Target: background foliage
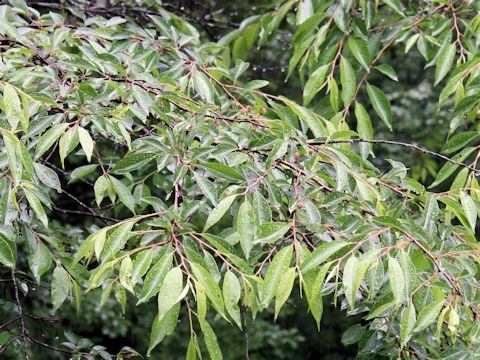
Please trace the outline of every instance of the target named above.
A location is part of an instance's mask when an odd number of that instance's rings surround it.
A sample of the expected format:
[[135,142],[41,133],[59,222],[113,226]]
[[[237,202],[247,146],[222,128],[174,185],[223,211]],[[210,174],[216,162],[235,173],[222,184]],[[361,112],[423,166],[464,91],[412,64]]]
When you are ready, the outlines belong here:
[[480,354],[478,242],[475,233],[479,207],[478,162],[479,6],[475,1],[412,1],[386,0],[210,2],[181,1],[171,4],[148,0],[133,2],[7,2],[0,6],[0,83],[2,91],[0,129],[2,135],[0,227],[1,299],[0,352],[9,358],[126,358],[146,353],[163,358],[273,358],[313,357],[336,353],[339,357],[476,359]]

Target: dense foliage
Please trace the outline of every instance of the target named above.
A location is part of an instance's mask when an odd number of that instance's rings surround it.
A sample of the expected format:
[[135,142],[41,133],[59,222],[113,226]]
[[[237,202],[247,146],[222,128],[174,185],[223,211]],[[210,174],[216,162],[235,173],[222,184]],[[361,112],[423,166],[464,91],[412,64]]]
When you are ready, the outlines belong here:
[[[220,360],[223,353],[211,324],[225,322],[245,333],[261,312],[270,311],[276,320],[289,298],[305,303],[320,329],[325,297],[333,298],[334,305],[362,319],[342,336],[345,344],[358,344],[358,358],[477,359],[480,355],[480,316],[479,247],[475,232],[480,207],[478,117],[480,102],[480,5],[476,1],[322,0],[272,1],[214,42],[177,12],[152,0],[107,8],[13,1],[0,6],[0,129],[2,141],[0,192],[0,259],[3,290],[0,352],[12,357],[34,358],[34,346],[71,358],[110,358],[109,349],[67,332],[61,339],[39,338],[29,328],[30,321],[55,322],[54,317],[39,317],[22,309],[26,301],[39,301],[51,314],[59,314],[72,301],[80,314],[93,298],[101,306],[114,297],[127,317],[152,303],[156,313],[145,317],[151,324],[148,349],[122,348],[116,359],[150,353],[176,329],[179,318],[190,326],[184,337],[187,360],[206,355]],[[398,132],[409,124],[399,123],[391,106],[414,106],[410,97],[388,93],[399,79],[389,55],[394,49],[403,54],[418,52],[426,68],[435,68],[431,85],[440,89],[436,109],[451,120],[445,138],[441,153],[405,141]],[[301,84],[303,104],[290,97],[269,94],[267,80],[250,80],[248,60],[278,38],[289,43],[289,66],[282,75]],[[418,168],[413,179],[402,161],[379,158],[378,145],[418,154],[442,163],[440,170]],[[46,305],[31,286],[46,287],[52,298]],[[376,130],[383,135],[388,128],[394,141],[375,137]],[[75,322],[64,328],[75,332]],[[433,183],[425,182],[434,173]]]

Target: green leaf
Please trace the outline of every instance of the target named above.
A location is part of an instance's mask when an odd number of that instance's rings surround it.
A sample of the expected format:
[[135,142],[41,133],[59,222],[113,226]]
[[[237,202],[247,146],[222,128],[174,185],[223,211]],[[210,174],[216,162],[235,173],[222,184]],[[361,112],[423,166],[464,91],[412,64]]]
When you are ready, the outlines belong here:
[[371,57],[369,49],[367,44],[364,40],[357,38],[353,37],[349,37],[348,42],[349,47],[356,59],[365,70],[369,70],[371,62]]
[[29,204],[32,209],[38,218],[47,229],[48,227],[48,218],[42,205],[38,197],[34,192],[27,188],[24,188],[24,193]]
[[456,48],[454,44],[452,44],[445,42],[440,49],[437,59],[437,64],[435,74],[435,80],[434,84],[436,85],[446,76],[450,69],[453,63],[455,56],[456,52]]
[[308,106],[308,105],[316,94],[320,91],[325,84],[325,80],[330,66],[328,65],[323,65],[318,68],[310,75],[306,84],[305,84],[303,92],[304,106]]
[[98,177],[94,184],[94,191],[96,202],[98,207],[100,207],[101,203],[108,188],[110,181],[108,177],[104,175]]
[[146,249],[139,252],[136,256],[133,262],[132,267],[131,279],[132,285],[135,285],[147,272],[152,262],[153,258],[153,249]]
[[216,176],[218,176],[227,180],[238,181],[243,181],[244,179],[243,175],[238,172],[234,169],[228,166],[221,163],[211,162],[207,162],[209,163],[202,163],[203,168],[204,167],[209,171]]
[[289,268],[285,274],[281,277],[276,291],[275,298],[275,312],[274,319],[276,320],[278,316],[281,309],[290,296],[294,285],[296,274],[296,268]]
[[119,280],[121,285],[127,290],[133,294],[134,294],[133,285],[131,281],[132,270],[132,266],[133,266],[131,258],[129,256],[125,256],[127,257],[124,257],[121,263],[119,273]]
[[28,258],[29,267],[37,282],[40,283],[40,279],[43,274],[48,271],[52,262],[52,255],[48,249],[43,243],[39,243],[34,251]]
[[15,268],[15,265],[17,256],[16,243],[13,241],[4,236],[5,235],[0,234],[0,263],[10,268]]
[[98,166],[98,164],[90,164],[88,165],[81,166],[77,168],[76,168],[72,171],[70,175],[70,179],[69,183],[74,181],[85,177],[94,171]]
[[225,214],[230,208],[235,200],[237,198],[238,194],[233,194],[235,195],[230,195],[221,200],[209,215],[206,221],[203,231],[204,232],[212,226],[216,224]]
[[291,225],[290,223],[276,222],[272,222],[270,223],[266,223],[258,226],[256,230],[255,244],[260,243],[267,243],[271,244],[280,239],[290,230]]
[[372,85],[368,84],[367,87],[367,92],[373,107],[382,120],[386,124],[390,131],[392,131],[392,127],[391,123],[392,119],[392,113],[391,106],[389,101],[383,92],[378,88]]
[[261,225],[272,221],[272,212],[269,205],[267,201],[260,191],[256,191],[253,197],[252,208],[253,213],[254,215],[256,225]]
[[53,272],[53,276],[51,286],[51,293],[53,308],[54,313],[63,303],[67,298],[69,294],[70,290],[70,279],[68,273],[61,266],[57,266]]
[[414,328],[416,320],[416,314],[415,307],[413,302],[409,302],[409,303],[403,314],[400,326],[400,342],[402,348],[407,344],[411,337],[412,332]]
[[390,285],[392,291],[394,296],[395,302],[400,305],[405,299],[405,280],[404,273],[398,262],[392,257],[388,257],[388,270]]
[[109,180],[111,181],[112,185],[120,200],[132,213],[135,213],[134,209],[135,207],[135,200],[127,186],[124,183],[117,179],[111,176],[109,176]]
[[165,277],[172,265],[173,259],[173,253],[169,252],[161,257],[151,268],[148,272],[145,278],[143,289],[137,304],[138,305],[145,302],[158,293]]
[[181,304],[177,303],[161,318],[157,315],[154,320],[150,334],[150,338],[149,347],[147,352],[147,356],[150,356],[151,351],[167,336],[172,334],[177,324],[180,311],[180,305]]
[[196,172],[192,173],[194,174],[195,181],[204,195],[210,200],[213,205],[217,205],[217,189],[213,183],[205,177],[201,175],[200,175]]
[[224,301],[222,296],[222,292],[210,273],[204,267],[193,262],[190,263],[193,274],[195,277],[205,290],[207,295],[216,311],[224,317],[225,317],[224,310]]
[[184,295],[182,294],[183,286],[183,275],[182,271],[180,267],[176,267],[169,270],[164,279],[159,291],[158,296],[158,315],[157,315],[160,320],[173,308],[173,306],[180,302]]
[[471,229],[474,234],[475,232],[476,223],[477,217],[477,208],[475,203],[469,195],[467,195],[464,191],[460,192],[460,200],[464,211]]
[[237,325],[241,330],[242,328],[240,310],[238,305],[241,295],[241,289],[240,284],[237,278],[231,270],[227,270],[224,277],[223,288],[223,295],[225,303],[225,308],[227,312]]
[[13,177],[15,184],[19,184],[22,178],[23,169],[22,165],[20,151],[21,153],[21,147],[20,142],[16,136],[5,130],[6,131],[2,131],[4,146],[6,153],[10,172]]
[[344,248],[346,246],[351,244],[343,241],[333,241],[321,245],[316,248],[311,254],[304,259],[300,265],[301,272],[305,273],[319,265],[328,259],[334,254]]
[[193,80],[196,92],[199,94],[202,99],[209,103],[214,103],[214,90],[206,75],[198,71],[195,71],[193,78]]
[[249,259],[255,236],[255,225],[253,215],[252,207],[247,199],[245,202],[243,202],[238,211],[237,220],[237,230],[239,234],[240,238],[240,244],[243,251],[247,260]]
[[109,260],[121,250],[125,245],[127,241],[130,236],[130,232],[135,222],[134,220],[130,220],[118,226],[108,237],[105,242],[105,245],[101,253],[101,257],[103,262],[104,263]]
[[61,190],[61,185],[60,181],[56,172],[48,167],[39,163],[34,163],[35,172],[42,183],[47,186],[55,189],[59,191]]
[[220,348],[218,344],[217,338],[213,330],[206,320],[202,318],[198,318],[200,325],[204,337],[204,341],[211,359],[212,360],[222,360],[223,358]]
[[445,299],[442,299],[426,305],[419,313],[414,327],[414,331],[418,333],[422,331],[429,326],[434,323],[437,319],[439,314],[445,303]]
[[[456,170],[460,166],[451,162],[447,162],[438,172],[436,177],[434,181],[428,188],[430,189],[435,187],[439,185],[449,178]],[[454,156],[453,155],[452,160],[459,162],[463,162],[475,149],[474,147],[470,147],[464,149]]]
[[443,153],[448,154],[449,154],[461,149],[469,143],[480,135],[478,132],[474,131],[465,131],[467,132],[462,132],[452,137],[447,141],[442,150]]
[[15,88],[8,84],[9,83],[4,83],[3,101],[5,108],[6,116],[9,123],[12,131],[15,131],[20,121],[25,132],[28,128],[28,119],[25,119],[24,114],[22,110],[21,103],[20,99]]
[[387,76],[391,79],[395,81],[398,81],[398,77],[393,67],[387,64],[381,64],[374,67],[377,70]]
[[356,80],[356,75],[354,70],[352,66],[346,58],[342,57],[340,61],[340,77],[341,81],[342,89],[341,95],[343,103],[345,107],[350,104],[354,97],[357,85]]
[[[355,116],[357,120],[357,132],[361,138],[369,140],[373,138],[373,129],[370,117],[364,106],[360,103],[356,103],[355,108]],[[360,143],[360,150],[364,159],[368,158],[368,154],[372,152],[372,144]]]
[[124,157],[112,168],[112,172],[119,174],[126,174],[142,168],[157,156],[156,154],[147,152],[136,152],[128,154]]
[[52,127],[41,136],[36,146],[34,160],[38,159],[47,151],[51,148],[51,147],[66,130],[70,125],[67,123],[60,123]]
[[293,250],[293,246],[289,246],[285,247],[278,252],[273,259],[269,267],[263,283],[263,292],[261,298],[261,304],[263,308],[266,308],[276,294],[279,285],[282,277],[288,271],[292,255]]
[[89,132],[83,128],[82,127],[78,127],[77,131],[78,131],[79,140],[83,150],[87,158],[88,162],[90,162],[93,153],[94,145],[93,139],[91,137]]
[[404,12],[401,9],[401,5],[400,0],[383,0],[387,6],[388,6],[397,13],[401,15],[401,16],[405,16]]

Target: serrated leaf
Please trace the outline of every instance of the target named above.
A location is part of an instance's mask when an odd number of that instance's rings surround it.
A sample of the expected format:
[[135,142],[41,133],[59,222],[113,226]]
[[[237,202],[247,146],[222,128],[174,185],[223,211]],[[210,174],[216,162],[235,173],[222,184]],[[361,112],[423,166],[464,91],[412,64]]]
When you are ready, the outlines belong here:
[[405,296],[405,279],[403,271],[398,262],[394,258],[390,257],[388,259],[388,270],[390,286],[396,303],[399,304],[403,303]]
[[148,272],[145,278],[143,289],[137,304],[138,305],[145,302],[158,293],[165,277],[165,276],[172,265],[173,257],[173,253],[169,252],[163,256],[155,263]]
[[180,310],[180,305],[181,304],[177,303],[161,318],[157,315],[154,320],[150,334],[149,349],[148,347],[147,356],[150,356],[151,351],[160,343],[162,342],[165,337],[172,334],[177,324]]
[[354,37],[349,37],[348,42],[349,47],[356,59],[365,70],[369,70],[371,62],[371,57],[369,49],[367,44],[364,40]]
[[455,56],[456,52],[456,48],[454,44],[446,43],[440,48],[436,63],[435,80],[434,84],[437,85],[448,73],[453,63]]
[[39,163],[34,163],[35,172],[42,183],[47,186],[53,188],[57,190],[61,190],[61,184],[58,176],[56,172],[48,167]]
[[266,308],[276,294],[276,291],[280,283],[281,277],[287,272],[289,268],[293,250],[293,246],[290,245],[280,250],[274,257],[269,267],[263,283],[263,292],[261,298],[261,304],[263,308]]
[[432,324],[437,320],[439,314],[443,307],[445,303],[445,299],[441,299],[429,304],[422,308],[418,315],[414,328],[414,332],[420,332]]
[[276,291],[275,298],[275,312],[274,319],[276,320],[282,307],[289,298],[293,288],[295,280],[296,274],[296,268],[289,268],[285,274],[281,277]]
[[407,344],[411,337],[412,332],[414,328],[416,320],[416,314],[415,307],[413,302],[409,302],[409,303],[403,314],[400,326],[400,342],[402,348]]
[[346,58],[342,57],[340,61],[340,76],[342,88],[341,95],[344,106],[348,106],[353,99],[356,89],[357,84],[356,81],[356,75],[354,70],[352,66]]
[[44,153],[50,149],[52,145],[56,142],[69,126],[68,122],[55,125],[44,133],[40,138],[36,146],[34,160],[40,158]]
[[216,224],[225,214],[230,208],[237,197],[239,195],[235,194],[234,195],[230,195],[221,200],[209,215],[206,221],[203,231],[204,232],[212,226]]
[[7,83],[4,83],[3,101],[5,109],[7,119],[12,131],[15,131],[20,121],[25,132],[28,127],[28,122],[25,121],[24,113],[23,113],[20,99],[14,87],[13,87]]
[[52,255],[48,249],[43,243],[39,243],[34,251],[28,258],[29,267],[37,282],[40,283],[40,279],[43,274],[48,271],[52,262]]
[[17,256],[16,243],[13,241],[4,236],[5,235],[0,234],[0,263],[1,263],[7,267],[11,268],[15,268],[15,265]]
[[304,106],[308,106],[311,101],[317,93],[321,90],[325,83],[326,76],[328,72],[330,65],[322,65],[314,71],[309,77],[307,83],[305,84],[303,92]]
[[129,173],[142,168],[157,156],[156,154],[147,152],[135,152],[128,154],[124,157],[112,168],[112,172],[119,174],[124,174]]
[[476,223],[477,217],[477,208],[475,203],[471,197],[464,192],[462,190],[460,193],[460,201],[466,216],[471,229],[474,234],[475,232]]
[[169,270],[164,279],[160,288],[158,295],[158,315],[159,320],[163,319],[163,318],[173,306],[177,304],[181,299],[182,292],[183,288],[183,275],[182,271],[180,267],[176,267]]
[[62,267],[58,266],[53,270],[53,276],[51,286],[51,295],[53,307],[53,312],[55,312],[63,303],[67,298],[69,294],[70,290],[70,279],[68,274]]
[[123,248],[128,240],[130,236],[130,232],[135,222],[134,220],[130,220],[120,225],[110,234],[106,240],[101,256],[103,263],[109,260]]
[[238,305],[241,295],[241,289],[240,284],[237,278],[233,272],[227,270],[224,277],[223,288],[223,295],[225,303],[225,308],[227,312],[237,325],[241,330],[242,328],[240,310]]
[[136,254],[135,258],[133,262],[132,267],[131,279],[132,285],[135,285],[147,272],[152,262],[153,258],[153,251],[150,249],[145,249]]
[[135,210],[135,200],[133,196],[128,188],[124,183],[117,179],[109,175],[109,179],[112,184],[114,189],[120,200],[132,213],[135,213],[134,208]]
[[71,172],[70,177],[70,182],[83,178],[93,172],[98,166],[98,164],[88,164],[90,165],[79,166],[81,167],[76,168]]
[[313,252],[304,259],[300,265],[301,272],[304,273],[314,268],[324,262],[334,254],[342,249],[350,243],[339,241],[333,241],[321,245],[316,248]]
[[252,208],[249,201],[247,200],[243,202],[238,211],[237,220],[237,230],[239,234],[240,238],[240,244],[243,251],[247,260],[249,259],[255,236],[255,227]]
[[213,183],[205,177],[200,175],[196,172],[194,172],[194,175],[195,181],[204,195],[210,200],[213,205],[217,205],[217,189]]
[[275,222],[267,223],[258,226],[256,230],[255,244],[260,243],[267,243],[271,244],[280,239],[288,232],[291,226],[291,223]]
[[225,317],[224,310],[224,302],[220,288],[214,280],[212,276],[204,267],[193,262],[190,263],[193,274],[198,281],[206,291],[206,295],[207,295],[216,311],[224,317]]
[[367,92],[373,107],[382,120],[386,124],[390,131],[392,131],[392,124],[391,126],[392,118],[392,114],[391,105],[389,101],[383,92],[378,88],[372,85],[368,84],[367,87]]
[[381,64],[374,67],[377,70],[387,76],[391,79],[395,81],[398,81],[398,77],[393,67],[387,64]]
[[88,131],[81,127],[78,127],[77,131],[78,131],[79,140],[83,150],[87,158],[88,162],[90,162],[93,153],[94,145],[93,139]]
[[48,228],[48,218],[42,205],[38,197],[34,192],[27,188],[24,188],[24,193],[29,204],[32,209],[37,217],[42,223],[45,227],[46,228]]

